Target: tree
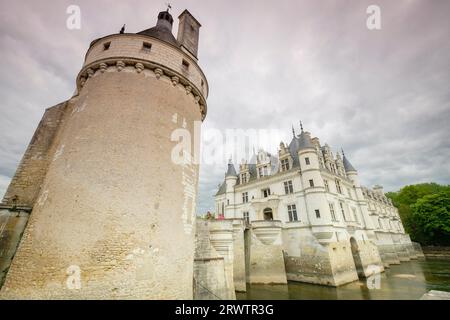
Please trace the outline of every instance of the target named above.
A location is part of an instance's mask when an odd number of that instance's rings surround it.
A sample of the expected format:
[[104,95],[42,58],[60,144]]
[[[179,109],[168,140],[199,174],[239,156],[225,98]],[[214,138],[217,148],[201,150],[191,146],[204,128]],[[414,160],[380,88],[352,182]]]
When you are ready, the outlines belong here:
[[414,224],[417,237],[420,239],[421,243],[427,244],[444,245],[450,245],[450,192],[442,192],[435,194],[427,195],[417,200],[416,204],[412,205],[412,214],[411,219]]
[[[443,225],[439,225],[436,219],[446,221],[445,209],[449,212],[445,199],[450,199],[450,185],[441,185],[434,183],[423,183],[419,184],[406,186],[396,192],[390,192],[385,195],[392,199],[394,205],[398,208],[400,216],[403,222],[406,232],[409,233],[412,239],[423,244],[433,244],[442,245],[446,243],[444,230]],[[439,200],[431,196],[438,196]]]

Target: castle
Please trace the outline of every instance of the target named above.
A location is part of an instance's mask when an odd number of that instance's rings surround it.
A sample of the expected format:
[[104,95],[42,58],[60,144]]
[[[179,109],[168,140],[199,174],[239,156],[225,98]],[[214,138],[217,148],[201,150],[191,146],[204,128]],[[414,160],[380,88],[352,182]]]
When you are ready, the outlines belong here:
[[173,161],[173,151],[178,142],[172,134],[180,128],[190,133],[191,146],[199,139],[195,124],[204,120],[207,110],[208,82],[197,62],[200,24],[186,9],[180,14],[177,39],[172,34],[173,19],[168,10],[159,13],[156,26],[137,33],[116,33],[94,40],[87,51],[84,63],[76,79],[76,90],[71,98],[46,110],[8,188],[0,206],[0,299],[235,299],[235,291],[246,291],[246,283],[285,283],[290,280],[337,286],[382,271],[387,265],[417,257],[418,250],[404,232],[398,213],[379,187],[371,191],[360,186],[357,172],[345,156],[333,155],[329,147],[302,130],[300,135],[294,135],[289,145],[281,144],[278,158],[260,150],[249,163],[242,163],[238,174],[230,162],[224,181],[215,198],[218,213],[225,215],[224,221],[195,219],[199,165],[192,160],[179,164]]
[[238,173],[233,164],[229,163],[224,180],[215,196],[216,213],[225,217],[224,221],[207,222],[210,232],[217,233],[217,229],[234,230],[231,248],[235,266],[233,273],[235,289],[245,291],[245,283],[285,283],[289,280],[325,285],[338,286],[382,272],[385,267],[422,256],[419,244],[413,244],[405,232],[397,210],[384,194],[381,186],[376,186],[371,190],[360,185],[358,173],[344,153],[333,153],[327,144],[321,146],[319,139],[301,128],[301,133],[296,135],[294,129],[292,139],[288,145],[281,141],[277,157],[260,149],[248,162],[243,160]]
[[173,17],[168,10],[159,13],[156,26],[137,33],[119,32],[94,40],[86,53],[84,63],[76,79],[76,91],[70,99],[47,109],[25,153],[0,205],[0,244],[1,298],[140,299],[193,299],[193,276],[195,209],[198,178],[198,163],[173,164],[171,153],[178,141],[172,139],[172,133],[179,128],[191,133],[192,144],[198,133],[193,126],[205,118],[207,110],[208,82],[197,62],[200,24],[186,9],[180,16],[177,39],[172,34]]

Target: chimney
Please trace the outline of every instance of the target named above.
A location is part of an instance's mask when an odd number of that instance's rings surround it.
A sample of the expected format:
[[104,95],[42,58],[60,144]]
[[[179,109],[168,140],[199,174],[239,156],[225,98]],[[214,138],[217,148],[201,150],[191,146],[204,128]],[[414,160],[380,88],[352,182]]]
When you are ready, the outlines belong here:
[[178,30],[177,41],[190,53],[196,58],[198,53],[199,31],[201,24],[192,16],[188,10],[184,10],[179,17],[179,26]]

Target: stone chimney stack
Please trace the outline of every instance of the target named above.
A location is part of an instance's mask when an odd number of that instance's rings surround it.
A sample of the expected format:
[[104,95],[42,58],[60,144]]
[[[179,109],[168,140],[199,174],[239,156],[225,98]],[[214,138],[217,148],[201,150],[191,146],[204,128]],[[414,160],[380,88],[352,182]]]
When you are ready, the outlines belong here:
[[199,32],[201,25],[192,15],[188,10],[184,10],[179,17],[179,27],[178,31],[177,40],[186,50],[196,58],[198,54]]

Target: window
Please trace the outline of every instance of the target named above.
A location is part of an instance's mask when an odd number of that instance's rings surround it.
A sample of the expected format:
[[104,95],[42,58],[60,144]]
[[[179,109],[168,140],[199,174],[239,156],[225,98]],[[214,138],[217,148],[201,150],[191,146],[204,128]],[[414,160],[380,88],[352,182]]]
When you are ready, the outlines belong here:
[[324,185],[327,192],[329,192],[329,188],[328,181],[326,180],[324,180]]
[[248,181],[247,180],[247,176],[244,172],[244,174],[241,174],[241,183],[247,183]]
[[224,214],[224,204],[222,201],[222,212],[220,213]]
[[242,197],[243,203],[247,203],[248,201],[248,192],[244,192],[243,194],[242,192]]
[[111,42],[107,42],[103,44],[103,48],[104,50],[108,50],[110,47]]
[[296,209],[296,205],[294,204],[287,206],[288,210],[289,221],[298,221],[298,218]]
[[263,189],[262,192],[264,198],[268,197],[270,194],[270,188],[265,188],[267,189]]
[[282,159],[281,162],[282,171],[286,171],[290,169],[289,166],[289,159]]
[[306,165],[310,165],[310,161],[309,157],[306,157],[305,160]]
[[333,203],[329,203],[330,213],[331,213],[332,221],[337,221],[335,213],[334,205]]
[[317,209],[315,210],[316,218],[320,218],[321,216],[320,215],[320,211]]
[[359,220],[357,215],[356,208],[352,207],[352,211],[354,219],[354,221],[358,222],[359,224]]
[[293,192],[293,188],[292,181],[290,180],[285,182],[284,183],[285,194],[292,194]]
[[340,207],[342,215],[345,221],[347,221],[345,214],[345,212],[344,207],[342,202],[339,202]]
[[246,224],[250,224],[249,216],[249,212],[247,211],[245,212],[243,212],[243,218]]
[[227,205],[229,205],[229,199],[227,199]]
[[187,70],[189,67],[189,62],[183,59],[182,62],[183,68],[184,66]]
[[268,166],[262,166],[264,167],[260,167],[259,166],[258,171],[260,177],[268,176],[269,174],[268,170]]
[[336,185],[336,189],[338,193],[342,194],[342,190],[341,187],[340,182],[337,178],[335,181]]
[[142,50],[143,49],[145,51],[149,52],[151,50],[152,44],[148,42],[143,42]]
[[310,182],[309,183],[310,187],[314,187],[314,181],[312,179],[308,181]]

